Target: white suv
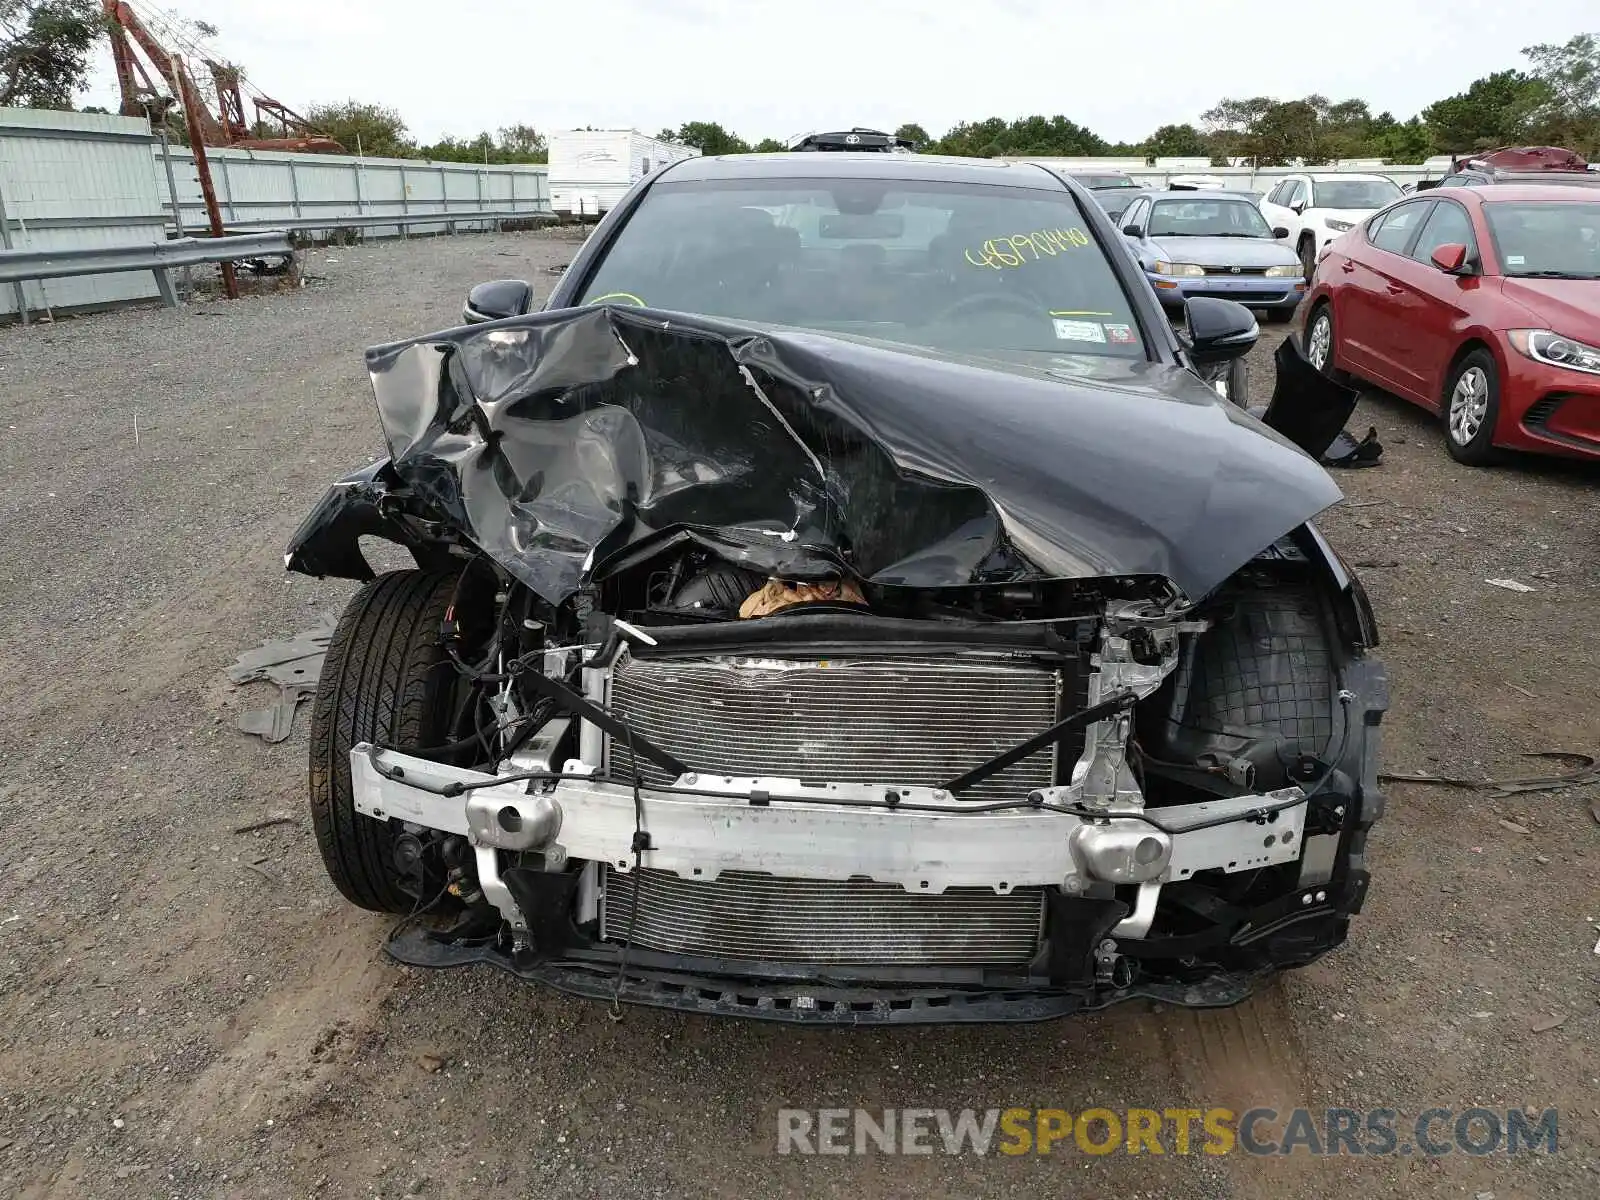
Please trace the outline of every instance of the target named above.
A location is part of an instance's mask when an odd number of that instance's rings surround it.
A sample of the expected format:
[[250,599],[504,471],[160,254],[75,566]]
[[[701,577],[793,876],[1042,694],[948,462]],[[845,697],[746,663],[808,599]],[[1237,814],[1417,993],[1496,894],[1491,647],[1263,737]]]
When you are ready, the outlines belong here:
[[1319,250],[1367,216],[1402,196],[1401,188],[1386,176],[1348,173],[1316,173],[1285,176],[1262,200],[1259,208],[1270,226],[1287,228],[1288,235],[1279,242],[1297,250],[1308,281],[1312,277]]

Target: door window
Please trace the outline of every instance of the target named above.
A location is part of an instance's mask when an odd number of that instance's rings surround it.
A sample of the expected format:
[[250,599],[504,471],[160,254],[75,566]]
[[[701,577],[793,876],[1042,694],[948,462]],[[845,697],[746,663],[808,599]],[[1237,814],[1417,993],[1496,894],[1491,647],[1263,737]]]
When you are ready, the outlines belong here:
[[1428,263],[1434,250],[1445,244],[1458,243],[1466,246],[1469,260],[1475,255],[1476,247],[1470,217],[1460,205],[1445,200],[1434,204],[1433,212],[1427,217],[1410,257]]
[[1429,201],[1399,205],[1385,213],[1372,228],[1370,238],[1375,246],[1402,255],[1433,203]]
[[1278,183],[1271,191],[1267,197],[1265,202],[1282,206],[1284,196],[1290,185],[1290,181],[1284,180]]
[[1284,201],[1284,205],[1291,208],[1300,203],[1305,199],[1306,188],[1301,181],[1296,180],[1290,182]]

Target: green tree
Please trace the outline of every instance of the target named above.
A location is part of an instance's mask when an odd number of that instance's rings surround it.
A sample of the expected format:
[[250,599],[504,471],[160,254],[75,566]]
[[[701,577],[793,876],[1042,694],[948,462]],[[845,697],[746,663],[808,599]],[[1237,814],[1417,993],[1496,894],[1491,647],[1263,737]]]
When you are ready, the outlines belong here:
[[409,157],[415,154],[417,147],[408,134],[406,124],[396,109],[350,100],[342,103],[313,105],[305,113],[307,120],[314,129],[337,140],[352,154],[358,152],[369,157]]
[[1242,145],[1245,153],[1256,166],[1284,165],[1296,160],[1307,165],[1320,164],[1328,159],[1319,137],[1319,116],[1316,101],[1319,97],[1287,102],[1273,102],[1257,116],[1246,131]]
[[470,139],[460,139],[448,135],[435,143],[413,147],[408,156],[432,160],[497,164],[514,163],[542,163],[547,161],[547,149],[544,137],[530,126],[521,124],[501,128],[495,136],[485,131]]
[[1546,97],[1533,105],[1530,114],[1533,129],[1544,139],[1594,156],[1600,152],[1600,37],[1595,34],[1578,34],[1563,44],[1538,44],[1522,50],[1532,63],[1532,76],[1544,89]]
[[1403,123],[1395,121],[1391,114],[1386,112],[1373,119],[1372,144],[1373,153],[1391,163],[1418,163],[1435,152],[1432,130],[1417,116]]
[[104,30],[100,5],[93,0],[0,0],[0,106],[71,109],[73,96],[87,86],[90,52]]
[[1228,158],[1247,155],[1245,143],[1253,126],[1277,102],[1269,97],[1254,97],[1245,99],[1223,98],[1217,105],[1201,114],[1201,120],[1210,140],[1214,163],[1225,165]]
[[1548,101],[1549,89],[1542,81],[1518,70],[1508,69],[1477,79],[1464,91],[1437,101],[1422,110],[1421,117],[1439,151],[1455,153],[1504,145],[1524,140],[1533,111]]
[[1367,102],[1356,97],[1335,102],[1317,93],[1298,99],[1283,101],[1271,97],[1225,98],[1201,116],[1206,128],[1205,140],[1213,154],[1213,162],[1237,156],[1258,165],[1315,164],[1379,153],[1378,130],[1396,125],[1392,116],[1384,113],[1382,122],[1372,116]]
[[497,138],[497,148],[502,157],[501,161],[511,163],[545,163],[548,158],[547,137],[525,122],[499,128]]
[[1348,99],[1340,102],[1327,104],[1319,113],[1318,136],[1318,150],[1332,160],[1362,157],[1374,153],[1373,117],[1365,100]]
[[719,123],[695,121],[683,124],[671,140],[684,145],[695,147],[707,156],[749,153],[752,149],[745,140],[726,130]]
[[979,122],[959,124],[928,148],[937,153],[976,157],[1017,156],[1060,157],[1099,155],[1107,153],[1108,144],[1091,131],[1060,115],[1049,117],[1035,115],[1008,122],[1003,118],[993,117]]
[[992,117],[976,123],[962,122],[946,133],[936,144],[936,152],[961,156],[992,157],[1005,152],[1002,143],[1009,127],[1004,118]]
[[434,143],[414,146],[401,156],[444,162],[466,162],[487,163],[500,161],[494,139],[488,132],[484,131],[475,137],[468,139],[447,135]]
[[1185,123],[1164,125],[1156,129],[1145,142],[1145,149],[1149,155],[1157,157],[1196,157],[1210,154],[1210,149],[1205,135],[1193,125]]
[[786,144],[774,138],[766,137],[754,146],[754,153],[768,153],[783,152],[788,149]]
[[929,145],[932,141],[926,131],[920,124],[912,123],[903,123],[894,130],[894,136],[911,143],[913,148],[920,151]]

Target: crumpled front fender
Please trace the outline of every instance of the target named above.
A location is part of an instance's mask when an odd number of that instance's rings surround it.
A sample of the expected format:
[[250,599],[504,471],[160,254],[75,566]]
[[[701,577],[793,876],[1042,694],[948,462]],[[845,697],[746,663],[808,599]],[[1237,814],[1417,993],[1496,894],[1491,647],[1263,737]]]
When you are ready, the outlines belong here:
[[403,499],[407,491],[388,458],[382,458],[341,478],[328,488],[292,536],[285,552],[286,569],[315,577],[333,577],[365,582],[376,575],[361,549],[360,537],[376,536],[408,548],[421,567],[430,568],[448,563],[448,551],[404,511]]

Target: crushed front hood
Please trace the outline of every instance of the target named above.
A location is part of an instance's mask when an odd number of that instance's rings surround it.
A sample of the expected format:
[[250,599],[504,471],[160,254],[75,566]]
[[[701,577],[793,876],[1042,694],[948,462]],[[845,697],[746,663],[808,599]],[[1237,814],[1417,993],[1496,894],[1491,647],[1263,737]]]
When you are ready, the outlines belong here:
[[1198,599],[1268,545],[1339,499],[1339,489],[1316,462],[1180,368],[1123,359],[1034,356],[1026,364],[957,357],[800,331],[756,331],[734,324],[643,309],[606,307],[549,312],[373,348],[366,357],[395,475],[512,574],[553,604],[569,598],[611,553],[673,528],[753,568],[796,580],[851,573],[877,584],[935,587],[1026,579],[1161,574]]

